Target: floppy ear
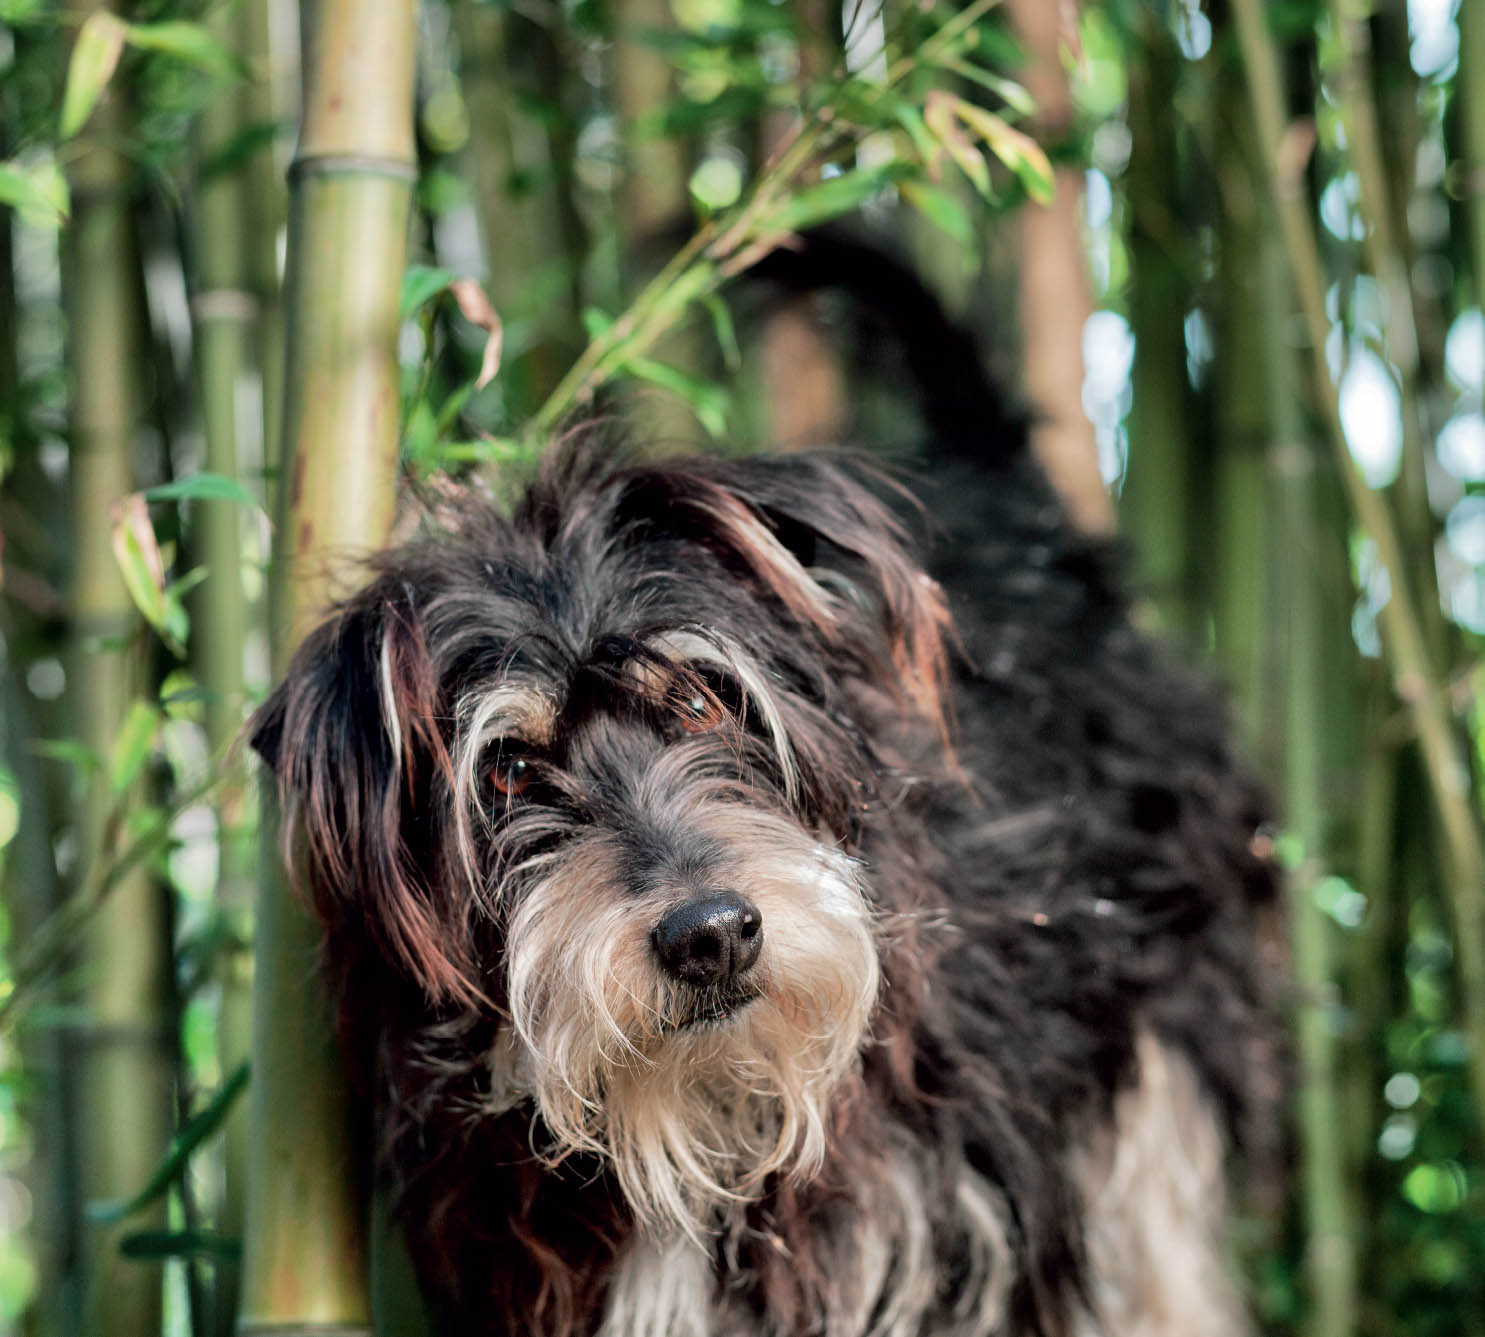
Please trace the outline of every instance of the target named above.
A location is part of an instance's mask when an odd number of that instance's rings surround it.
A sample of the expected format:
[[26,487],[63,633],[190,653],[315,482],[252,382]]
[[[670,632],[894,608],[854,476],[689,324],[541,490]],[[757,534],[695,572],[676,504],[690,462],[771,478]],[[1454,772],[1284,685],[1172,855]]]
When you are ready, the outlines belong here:
[[461,910],[441,849],[441,827],[447,807],[436,795],[452,787],[452,766],[437,724],[437,680],[414,610],[382,580],[340,609],[303,642],[283,681],[249,722],[250,742],[277,775],[284,812],[284,855],[332,937],[368,937],[435,1002],[478,1000],[467,908]]
[[886,669],[900,698],[935,723],[946,738],[949,730],[948,658],[946,642],[953,630],[943,591],[915,559],[905,528],[862,479],[871,478],[890,490],[894,485],[855,461],[808,454],[701,462],[645,480],[659,487],[667,517],[662,523],[673,531],[691,516],[691,538],[726,549],[803,623],[836,644],[853,633],[862,611],[877,626],[886,649]]

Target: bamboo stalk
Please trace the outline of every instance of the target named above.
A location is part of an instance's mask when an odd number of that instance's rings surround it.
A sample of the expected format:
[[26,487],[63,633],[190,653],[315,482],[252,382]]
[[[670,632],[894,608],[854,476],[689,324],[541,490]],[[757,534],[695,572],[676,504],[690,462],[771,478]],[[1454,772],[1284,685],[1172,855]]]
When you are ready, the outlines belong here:
[[[1364,224],[1363,246],[1369,268],[1385,294],[1387,351],[1397,372],[1403,439],[1401,471],[1394,491],[1403,541],[1413,551],[1431,550],[1436,532],[1425,477],[1425,441],[1428,434],[1419,395],[1420,348],[1405,246],[1392,225],[1395,214],[1372,91],[1369,26],[1340,0],[1328,0],[1332,23],[1344,55],[1335,84],[1346,134],[1347,155],[1359,185]],[[1430,650],[1436,657],[1445,654],[1449,638],[1440,603],[1435,565],[1421,562],[1414,566],[1419,610]]]
[[1466,1033],[1470,1040],[1470,1074],[1476,1109],[1485,1111],[1485,855],[1468,786],[1469,771],[1459,745],[1446,692],[1431,659],[1397,532],[1383,498],[1368,487],[1350,454],[1340,418],[1336,388],[1324,353],[1329,324],[1325,313],[1323,273],[1296,148],[1303,142],[1286,133],[1285,110],[1277,56],[1259,0],[1232,0],[1240,40],[1298,301],[1306,325],[1318,398],[1356,522],[1375,544],[1379,565],[1389,573],[1392,594],[1378,616],[1395,692],[1408,708],[1417,731],[1429,786],[1442,826],[1447,854],[1445,888],[1454,923]]
[[[99,756],[108,757],[130,702],[144,682],[136,648],[102,652],[97,639],[137,640],[139,625],[112,553],[108,517],[113,504],[132,489],[131,455],[139,411],[141,316],[137,307],[138,259],[130,213],[130,166],[114,145],[127,133],[125,107],[117,92],[97,108],[69,171],[74,209],[63,258],[70,319],[67,357],[74,387],[70,404],[74,650],[68,678],[76,735]],[[170,962],[163,891],[142,866],[123,878],[82,931],[82,1002],[87,1017],[73,1048],[83,1117],[79,1129],[80,1182],[84,1200],[128,1197],[144,1183],[167,1142],[172,1119],[173,1068],[167,1003]],[[159,1333],[162,1269],[120,1258],[115,1230],[93,1230],[85,1244],[83,1332],[145,1337]],[[104,776],[92,781],[80,818],[83,871],[108,862],[119,834],[116,803]],[[79,22],[93,6],[69,12]]]
[[[262,425],[258,453],[253,462],[267,468],[281,460],[280,437],[283,413],[284,315],[279,260],[279,236],[286,217],[286,188],[270,141],[260,144],[245,162],[246,188],[241,199],[250,228],[245,284],[253,299],[256,314],[255,357],[261,381]],[[236,7],[235,40],[254,77],[242,93],[244,123],[259,127],[277,124],[284,114],[284,104],[291,101],[282,87],[287,77],[281,68],[292,63],[276,52],[270,20],[271,4],[246,2]],[[277,514],[276,489],[270,480],[264,489],[269,514]]]
[[[197,501],[193,534],[208,574],[195,605],[196,633],[191,643],[206,692],[206,734],[222,780],[216,798],[219,860],[217,908],[224,930],[214,970],[220,990],[218,1046],[222,1072],[232,1072],[249,1056],[251,1026],[251,918],[256,866],[244,826],[247,815],[246,773],[242,758],[229,752],[242,724],[244,703],[244,642],[248,624],[242,577],[244,515],[241,506],[229,501]],[[250,284],[249,196],[243,171],[234,169],[200,181],[196,202],[196,288],[192,300],[194,338],[208,470],[235,480],[239,474],[237,390],[249,364],[259,312]],[[217,1211],[217,1229],[228,1236],[241,1237],[247,1149],[247,1114],[241,1102],[228,1117],[223,1140],[223,1195]],[[198,127],[200,157],[206,163],[242,131],[249,105],[245,94],[215,98],[202,113]],[[226,1337],[236,1324],[238,1267],[222,1259],[213,1270],[211,1330]],[[243,30],[238,16],[219,12],[213,19],[214,34],[230,51]]]
[[1476,307],[1485,308],[1485,14],[1477,0],[1464,0],[1459,9],[1460,50],[1457,83],[1463,104],[1462,135],[1465,164],[1465,188]]
[[[1092,427],[1082,410],[1082,331],[1093,306],[1081,231],[1082,173],[1065,168],[1056,173],[1054,200],[1048,208],[1026,207],[1017,220],[1021,243],[1020,313],[1025,389],[1028,402],[1041,417],[1032,430],[1032,448],[1076,523],[1093,532],[1111,532],[1116,525],[1114,510],[1099,470],[1097,447]],[[1041,0],[1009,0],[1008,8],[1029,56],[1021,81],[1038,105],[1035,137],[1065,133],[1075,114],[1061,51],[1075,6]]]
[[[302,9],[304,117],[291,183],[284,461],[274,587],[274,659],[277,672],[335,594],[346,592],[358,576],[348,559],[385,540],[394,514],[399,393],[396,354],[399,299],[415,170],[412,112],[415,26],[412,0],[321,0]],[[368,1332],[370,1321],[362,1212],[350,1158],[345,1087],[338,1068],[326,1001],[314,967],[317,927],[276,876],[267,876],[260,897],[254,1033],[253,1129],[240,1330],[255,1332]]]
[[1152,600],[1162,627],[1189,643],[1194,641],[1199,620],[1192,532],[1193,438],[1183,317],[1191,304],[1190,284],[1182,262],[1187,237],[1168,185],[1178,177],[1176,125],[1172,114],[1180,57],[1162,16],[1144,7],[1139,23],[1142,59],[1130,61],[1129,118],[1132,146],[1128,171],[1130,287],[1130,320],[1135,340],[1129,432],[1129,461],[1119,506],[1126,530],[1136,535],[1141,592]]

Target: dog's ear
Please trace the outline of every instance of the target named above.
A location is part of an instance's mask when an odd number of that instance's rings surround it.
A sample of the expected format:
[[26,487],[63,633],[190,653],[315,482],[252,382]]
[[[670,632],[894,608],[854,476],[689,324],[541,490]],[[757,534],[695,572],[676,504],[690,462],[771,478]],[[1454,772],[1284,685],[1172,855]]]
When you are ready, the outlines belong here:
[[721,545],[757,577],[801,621],[834,643],[851,634],[851,610],[876,625],[884,636],[894,688],[948,736],[948,640],[953,630],[941,587],[921,568],[902,524],[865,481],[872,477],[885,490],[895,485],[854,461],[804,454],[705,463],[658,476],[666,517],[661,523],[674,531],[692,516],[691,537],[714,546]]
[[468,924],[440,856],[438,824],[444,807],[433,796],[452,787],[452,766],[438,726],[436,675],[415,613],[405,595],[381,581],[336,612],[303,642],[283,681],[249,722],[249,741],[276,774],[284,810],[284,853],[332,938],[367,937],[436,1003],[477,999]]

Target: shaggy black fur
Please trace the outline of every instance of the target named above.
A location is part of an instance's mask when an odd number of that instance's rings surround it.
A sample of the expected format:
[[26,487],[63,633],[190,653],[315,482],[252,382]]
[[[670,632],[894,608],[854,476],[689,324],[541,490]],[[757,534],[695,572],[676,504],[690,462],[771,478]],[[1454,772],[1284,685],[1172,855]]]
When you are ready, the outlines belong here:
[[[603,1158],[578,1149],[554,1165],[539,1155],[550,1141],[528,1096],[492,1097],[492,1053],[509,1040],[506,932],[536,875],[595,826],[617,834],[631,858],[606,895],[641,900],[662,874],[696,894],[726,877],[726,853],[665,823],[629,783],[664,753],[686,758],[675,799],[702,774],[731,776],[734,801],[782,815],[857,860],[876,924],[883,983],[858,1065],[832,1097],[825,1164],[803,1183],[775,1173],[743,1209],[709,1217],[718,1294],[760,1332],[811,1333],[840,1308],[841,1270],[892,1150],[920,1173],[939,1269],[923,1332],[948,1322],[970,1270],[952,1192],[966,1166],[999,1194],[1014,1264],[1005,1332],[1063,1334],[1088,1282],[1071,1152],[1109,1119],[1143,1025],[1190,1059],[1242,1147],[1266,1150],[1274,1067],[1256,938],[1276,886],[1258,834],[1266,803],[1232,756],[1220,703],[1132,628],[1109,548],[1071,529],[1018,441],[998,441],[991,468],[947,460],[926,504],[948,531],[930,558],[953,606],[955,637],[873,472],[838,456],[629,462],[591,443],[556,448],[509,519],[473,496],[436,531],[376,560],[377,577],[312,636],[256,721],[253,742],[277,771],[293,816],[301,873],[326,927],[326,950],[359,1080],[375,1096],[381,1170],[394,1181],[420,1277],[451,1333],[592,1333],[636,1223]],[[457,777],[468,747],[461,704],[509,679],[539,685],[555,705],[552,736],[494,743],[481,758],[473,886],[459,858]],[[799,774],[792,799],[777,749],[742,686],[649,650],[658,635],[723,632],[764,674]],[[676,704],[701,692],[716,727],[694,735]]]

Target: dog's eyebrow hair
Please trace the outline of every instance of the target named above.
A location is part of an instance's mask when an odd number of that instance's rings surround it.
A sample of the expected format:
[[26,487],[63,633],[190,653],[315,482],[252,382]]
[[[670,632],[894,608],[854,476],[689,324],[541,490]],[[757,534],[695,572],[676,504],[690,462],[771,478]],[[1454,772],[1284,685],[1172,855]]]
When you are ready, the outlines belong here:
[[511,736],[539,745],[550,742],[557,717],[556,702],[549,694],[527,683],[505,682],[485,691],[471,691],[461,697],[456,708],[456,717],[465,722],[462,730],[467,746],[476,749],[497,738]]
[[660,633],[647,639],[646,648],[673,660],[719,667],[733,674],[745,692],[749,703],[762,720],[782,771],[787,797],[792,801],[796,798],[799,779],[792,749],[765,672],[741,647],[716,633],[682,628]]

